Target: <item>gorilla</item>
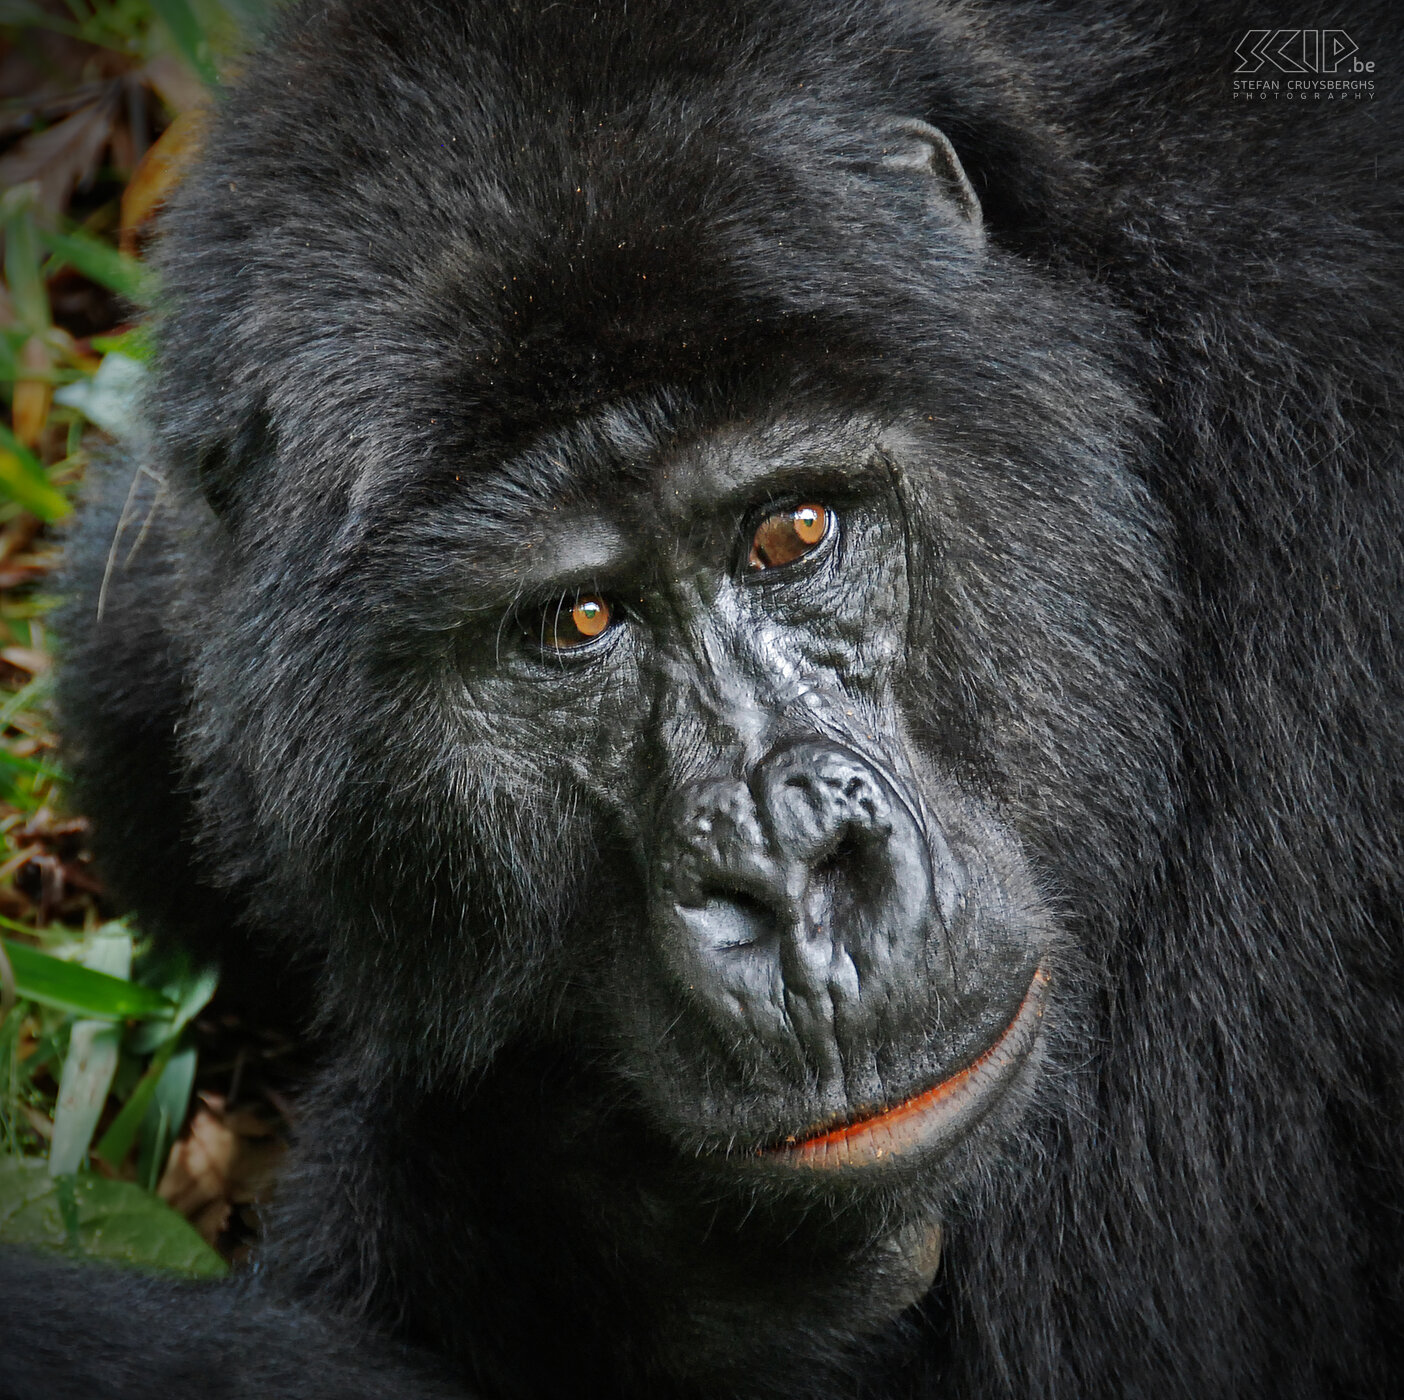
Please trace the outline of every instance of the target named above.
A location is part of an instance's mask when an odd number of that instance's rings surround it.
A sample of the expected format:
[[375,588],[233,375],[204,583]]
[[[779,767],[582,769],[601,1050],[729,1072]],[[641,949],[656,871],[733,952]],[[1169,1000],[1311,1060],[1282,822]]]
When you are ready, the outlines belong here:
[[[1386,1397],[1404,1366],[1404,974],[1401,783],[1401,23],[1398,10],[1052,0],[434,0],[309,0],[286,10],[221,103],[201,164],[167,214],[157,255],[166,291],[146,445],[102,470],[71,555],[62,705],[68,747],[111,886],[155,937],[217,952],[254,993],[307,985],[326,1058],[301,1103],[298,1146],[253,1273],[205,1286],[8,1258],[0,1393],[18,1400],[148,1397],[940,1397],[1076,1400]],[[1263,58],[1311,38],[1313,70],[1296,88]]]

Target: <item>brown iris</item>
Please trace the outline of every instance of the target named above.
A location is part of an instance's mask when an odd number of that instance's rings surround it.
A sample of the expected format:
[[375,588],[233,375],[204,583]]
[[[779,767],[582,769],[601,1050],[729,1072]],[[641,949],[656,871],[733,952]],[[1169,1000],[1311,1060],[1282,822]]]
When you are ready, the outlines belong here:
[[612,610],[606,599],[594,594],[580,594],[570,603],[566,598],[545,613],[543,639],[546,645],[558,650],[566,650],[583,645],[602,634],[612,622]]
[[829,512],[825,507],[815,504],[804,504],[791,509],[778,512],[764,519],[755,532],[748,557],[748,570],[757,571],[780,567],[794,562],[809,553],[825,539],[829,528]]

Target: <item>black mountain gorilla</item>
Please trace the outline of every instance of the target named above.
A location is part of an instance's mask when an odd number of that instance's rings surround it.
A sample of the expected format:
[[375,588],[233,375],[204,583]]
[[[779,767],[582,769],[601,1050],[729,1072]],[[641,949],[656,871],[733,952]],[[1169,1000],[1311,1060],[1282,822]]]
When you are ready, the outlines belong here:
[[[304,1103],[302,1147],[253,1281],[201,1289],[10,1262],[5,1396],[433,1396],[1309,1397],[1395,1393],[1401,1329],[1404,988],[1400,892],[1401,288],[1397,14],[1126,3],[687,3],[324,0],[292,10],[225,103],[203,166],[169,216],[161,259],[169,296],[149,458],[112,468],[77,552],[64,698],[67,732],[111,880],[158,935],[247,939],[312,972],[333,1059]],[[1346,61],[1313,100],[1232,96],[1246,25],[1336,25],[1376,74],[1361,88]]]

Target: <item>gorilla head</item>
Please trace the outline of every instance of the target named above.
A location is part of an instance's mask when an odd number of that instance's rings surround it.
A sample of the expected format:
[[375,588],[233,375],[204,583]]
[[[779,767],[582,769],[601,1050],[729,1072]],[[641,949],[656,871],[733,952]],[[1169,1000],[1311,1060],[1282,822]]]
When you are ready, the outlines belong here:
[[[1201,1096],[1202,1076],[1263,1066],[1251,977],[1225,970],[1256,937],[1247,906],[1282,907],[1224,854],[1191,859],[1190,792],[1207,812],[1256,760],[1260,739],[1226,757],[1237,710],[1197,658],[1208,589],[1237,578],[1205,544],[1200,468],[1219,450],[1168,424],[1167,347],[1114,269],[1127,267],[1056,127],[1005,92],[1007,66],[951,20],[779,6],[377,6],[351,1],[296,14],[226,107],[203,164],[166,220],[162,380],[152,405],[160,472],[137,559],[115,578],[88,668],[72,663],[68,706],[98,824],[133,826],[129,791],[94,775],[133,745],[91,698],[114,645],[162,669],[154,767],[175,775],[149,801],[142,828],[193,833],[190,885],[214,890],[205,923],[241,925],[312,965],[334,1062],[324,1077],[269,1259],[288,1294],[367,1315],[446,1354],[496,1396],[719,1385],[744,1394],[814,1393],[928,1291],[943,1242],[975,1336],[1054,1335],[1069,1324],[1063,1279],[1123,1268],[1134,1281],[1078,1304],[1130,1342],[1103,1374],[1123,1378],[1199,1337],[1183,1375],[1232,1379],[1241,1261],[1279,1248],[1246,1206],[1213,1238],[1213,1193],[1319,1180],[1320,1160],[1294,1148],[1250,1169],[1233,1143],[1264,1099]],[[152,924],[173,923],[168,861],[152,875],[109,835],[108,863]],[[1059,1345],[1027,1342],[1025,1373],[1061,1371],[1056,1393],[1112,1395]],[[1155,1269],[1198,1248],[1221,1259],[1182,1290]],[[943,1362],[972,1395],[1005,1363]],[[1162,1090],[1183,1110],[1173,1127],[1152,1121]]]
[[[220,515],[205,547],[220,577],[198,625],[187,758],[202,781],[201,828],[266,925],[326,930],[327,1016],[355,1029],[361,1052],[417,1076],[480,1074],[502,1047],[529,1043],[590,1068],[588,1099],[669,1158],[669,1208],[705,1221],[730,1200],[742,1214],[764,1200],[782,1232],[844,1279],[845,1307],[889,1315],[930,1283],[943,1201],[990,1156],[1027,1101],[1070,980],[1065,930],[1118,915],[1165,809],[1167,600],[1156,511],[1133,472],[1142,415],[1103,343],[1117,318],[1085,293],[1062,297],[986,244],[969,181],[939,130],[859,112],[772,112],[763,93],[727,121],[677,128],[607,92],[571,116],[506,98],[486,118],[451,92],[399,172],[437,222],[407,245],[376,199],[287,170],[251,171],[243,145],[267,146],[269,116],[251,99],[175,220],[168,266],[182,309],[167,329],[166,431]],[[252,316],[259,350],[235,375],[207,357]],[[222,375],[219,413],[194,412],[191,376]],[[211,239],[238,249],[238,278],[211,272]],[[554,1108],[521,1131],[554,1143],[567,1120]],[[259,425],[253,445],[231,451],[225,415]]]

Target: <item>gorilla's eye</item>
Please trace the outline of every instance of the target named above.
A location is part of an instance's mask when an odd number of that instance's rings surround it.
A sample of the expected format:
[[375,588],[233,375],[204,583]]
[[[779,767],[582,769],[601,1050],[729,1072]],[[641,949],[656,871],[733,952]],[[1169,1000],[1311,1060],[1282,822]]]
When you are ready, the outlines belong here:
[[777,512],[765,518],[756,530],[751,543],[747,564],[748,571],[759,571],[781,567],[793,563],[808,554],[824,541],[829,532],[832,516],[826,508],[817,504],[803,504],[791,509]]
[[534,630],[534,638],[550,649],[564,651],[579,647],[599,637],[613,622],[613,612],[609,603],[598,594],[579,594],[563,597],[546,608],[539,617],[539,627]]

